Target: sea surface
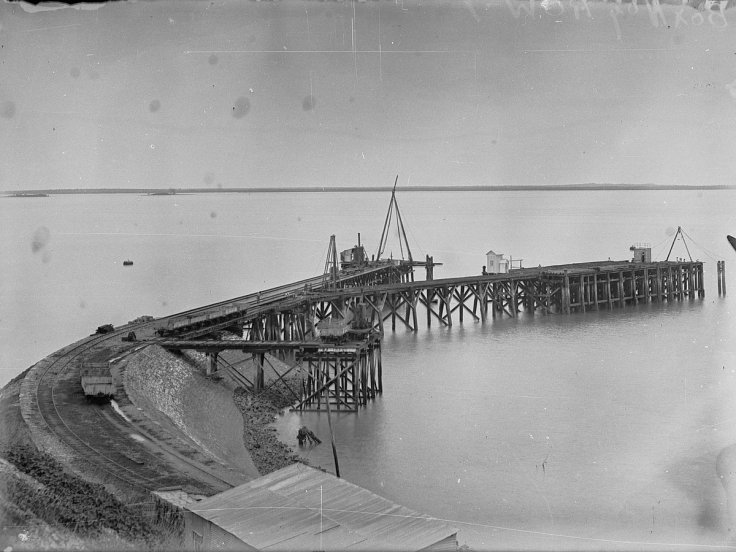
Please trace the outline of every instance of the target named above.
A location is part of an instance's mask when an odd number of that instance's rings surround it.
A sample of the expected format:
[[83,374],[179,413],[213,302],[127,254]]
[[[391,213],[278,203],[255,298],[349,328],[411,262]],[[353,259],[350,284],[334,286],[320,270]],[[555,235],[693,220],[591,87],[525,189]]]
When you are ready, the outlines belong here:
[[[718,452],[736,441],[736,375],[733,253],[724,236],[736,233],[732,213],[735,191],[405,192],[396,193],[414,257],[435,256],[435,278],[479,274],[488,249],[522,260],[524,266],[629,258],[632,243],[650,242],[655,260],[665,258],[679,225],[691,239],[675,242],[671,256],[705,260],[706,298],[570,315],[526,316],[460,324],[386,333],[383,350],[384,394],[357,414],[334,413],[333,423],[341,475],[392,500],[456,525],[462,542],[476,549],[708,549],[731,545],[726,496],[714,468]],[[121,194],[0,198],[0,385],[46,355],[108,323],[121,324],[142,315],[160,316],[323,273],[330,235],[335,233],[339,250],[354,246],[359,232],[369,254],[376,251],[390,197],[385,193],[330,193],[211,194],[159,196]],[[296,447],[296,429],[305,424],[322,438],[323,445],[300,450],[310,463],[334,471],[326,415],[286,413],[277,420],[281,438]],[[730,296],[717,295],[715,261],[725,258]],[[399,258],[403,249],[395,239],[385,252]]]

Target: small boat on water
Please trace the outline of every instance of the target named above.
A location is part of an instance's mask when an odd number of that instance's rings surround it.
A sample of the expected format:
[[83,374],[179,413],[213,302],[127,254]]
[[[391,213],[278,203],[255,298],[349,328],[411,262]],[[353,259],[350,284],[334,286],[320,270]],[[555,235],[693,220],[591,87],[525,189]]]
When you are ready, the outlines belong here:
[[134,264],[133,261],[128,259],[123,262],[123,266],[132,266]]

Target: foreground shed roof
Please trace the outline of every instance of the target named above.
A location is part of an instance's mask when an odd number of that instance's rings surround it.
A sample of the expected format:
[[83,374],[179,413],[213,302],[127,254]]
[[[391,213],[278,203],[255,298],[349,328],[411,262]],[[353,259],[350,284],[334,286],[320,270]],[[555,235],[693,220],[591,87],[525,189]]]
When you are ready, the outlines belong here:
[[222,528],[256,549],[300,550],[420,550],[456,535],[458,531],[445,523],[392,502],[345,480],[302,464],[295,464],[188,506],[190,511]]

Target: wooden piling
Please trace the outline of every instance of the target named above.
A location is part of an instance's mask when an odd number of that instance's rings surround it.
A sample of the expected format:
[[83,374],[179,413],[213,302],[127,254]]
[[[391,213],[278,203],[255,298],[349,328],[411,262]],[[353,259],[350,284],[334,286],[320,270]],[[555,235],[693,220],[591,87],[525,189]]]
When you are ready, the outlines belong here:
[[570,285],[569,276],[567,270],[564,273],[562,289],[561,304],[562,311],[565,315],[570,313],[570,304],[571,300],[570,295]]
[[585,276],[581,274],[580,279],[580,290],[579,294],[580,308],[581,312],[586,313],[586,306],[585,301],[586,303],[585,284]]
[[477,289],[479,297],[479,306],[481,321],[484,322],[487,320],[487,313],[488,305],[487,294],[488,284],[482,284],[479,282],[477,286]]
[[595,311],[599,310],[598,282],[597,275],[597,274],[593,273],[593,298],[595,305]]

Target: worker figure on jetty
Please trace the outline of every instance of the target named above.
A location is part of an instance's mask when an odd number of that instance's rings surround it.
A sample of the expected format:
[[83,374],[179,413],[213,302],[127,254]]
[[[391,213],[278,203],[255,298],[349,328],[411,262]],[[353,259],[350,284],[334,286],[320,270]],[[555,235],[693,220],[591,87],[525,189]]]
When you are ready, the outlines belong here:
[[300,446],[304,446],[304,442],[308,440],[310,444],[320,444],[321,440],[310,430],[305,426],[303,426],[298,430],[297,437]]

